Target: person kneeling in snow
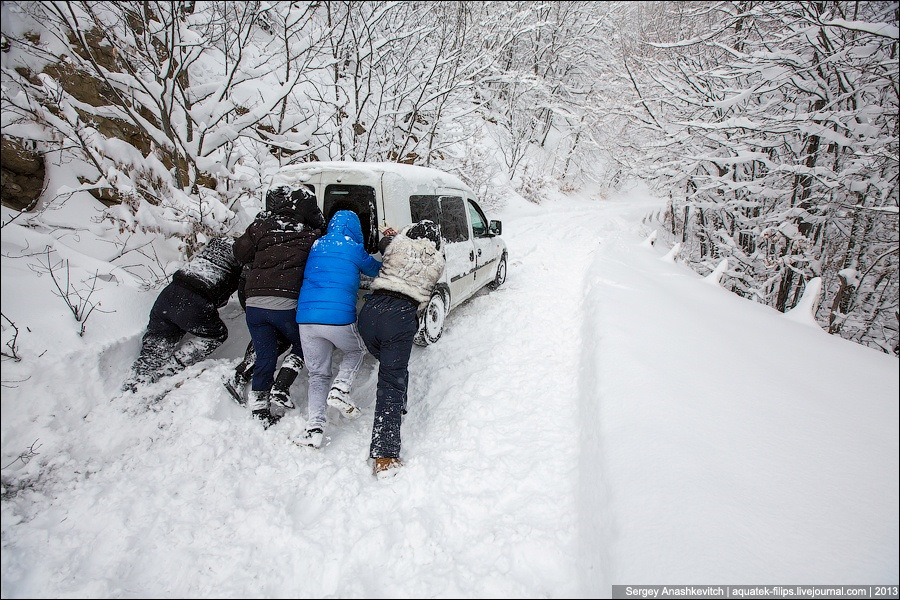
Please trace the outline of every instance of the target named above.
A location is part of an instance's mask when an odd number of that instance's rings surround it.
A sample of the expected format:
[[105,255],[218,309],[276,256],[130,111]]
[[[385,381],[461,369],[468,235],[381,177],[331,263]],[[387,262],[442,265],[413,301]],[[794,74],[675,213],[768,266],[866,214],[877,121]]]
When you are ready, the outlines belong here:
[[[237,290],[242,267],[233,254],[233,237],[213,239],[184,266],[173,274],[172,280],[160,293],[151,310],[148,326],[143,336],[140,354],[131,367],[131,373],[122,386],[122,391],[136,392],[139,386],[151,384],[166,376],[172,375],[208,356],[228,338],[228,331],[217,310],[228,302],[231,295]],[[196,336],[176,349],[187,332]]]

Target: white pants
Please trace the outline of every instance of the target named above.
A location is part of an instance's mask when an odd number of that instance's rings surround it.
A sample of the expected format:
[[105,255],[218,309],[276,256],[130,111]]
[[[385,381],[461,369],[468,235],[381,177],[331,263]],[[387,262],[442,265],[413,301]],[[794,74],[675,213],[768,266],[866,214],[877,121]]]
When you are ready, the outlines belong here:
[[335,347],[343,353],[334,382],[349,391],[362,364],[366,350],[355,323],[345,325],[298,324],[301,339],[304,359],[308,372],[308,411],[307,428],[315,426],[324,427],[326,420],[327,396],[332,384],[332,354]]

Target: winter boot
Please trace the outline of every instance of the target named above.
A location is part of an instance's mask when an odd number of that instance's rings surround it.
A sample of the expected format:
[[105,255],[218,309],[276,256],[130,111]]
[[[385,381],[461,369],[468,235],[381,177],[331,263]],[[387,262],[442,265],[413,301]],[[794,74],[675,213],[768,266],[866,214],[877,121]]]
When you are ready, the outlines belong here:
[[382,479],[396,475],[398,470],[403,465],[399,458],[389,457],[383,458],[374,458],[374,464],[373,473],[378,479]]
[[251,391],[248,405],[254,418],[262,422],[264,429],[267,429],[278,421],[281,417],[272,414],[269,409],[269,391]]
[[335,380],[327,396],[326,401],[328,405],[338,409],[345,418],[354,419],[361,415],[361,410],[355,404],[350,401],[350,386],[344,381]]
[[301,445],[308,446],[314,448],[320,448],[323,440],[323,428],[318,425],[314,424],[307,428],[298,443]]
[[223,384],[230,395],[235,402],[242,406],[246,405],[246,400],[244,396],[244,390],[247,382],[241,382],[240,378],[236,375],[233,377],[227,378],[223,380]]
[[303,358],[294,354],[289,354],[284,360],[277,374],[270,396],[271,401],[274,402],[287,409],[293,409],[295,406],[290,397],[290,389],[300,371],[304,365]]
[[239,389],[247,385],[251,378],[254,370],[256,359],[254,348],[251,341],[247,346],[243,359],[235,368],[235,372],[233,378],[233,386]]
[[223,384],[234,400],[240,405],[246,405],[245,390],[251,379],[253,371],[255,366],[256,356],[252,342],[247,345],[243,359],[235,368],[234,374],[223,381]]

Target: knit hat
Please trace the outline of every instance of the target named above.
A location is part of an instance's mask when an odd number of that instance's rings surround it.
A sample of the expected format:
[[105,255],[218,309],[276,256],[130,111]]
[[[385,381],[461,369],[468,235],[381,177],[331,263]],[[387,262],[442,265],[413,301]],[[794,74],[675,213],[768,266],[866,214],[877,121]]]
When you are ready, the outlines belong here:
[[440,249],[441,241],[438,225],[430,220],[424,219],[410,226],[406,232],[406,236],[413,239],[421,238],[430,240],[434,243],[437,249]]
[[324,233],[327,227],[324,216],[319,208],[314,193],[303,184],[295,189],[285,186],[281,186],[268,190],[266,197],[266,210],[273,213],[293,216],[302,222]]
[[282,211],[290,207],[290,201],[291,191],[289,187],[285,186],[281,186],[269,190],[266,195],[266,210],[270,212],[277,212]]

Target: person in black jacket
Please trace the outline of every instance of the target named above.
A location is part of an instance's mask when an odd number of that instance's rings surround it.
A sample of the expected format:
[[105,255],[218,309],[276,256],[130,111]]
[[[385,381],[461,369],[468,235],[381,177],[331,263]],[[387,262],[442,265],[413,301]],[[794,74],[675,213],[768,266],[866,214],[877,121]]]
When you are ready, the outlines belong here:
[[[122,386],[122,390],[136,392],[139,386],[155,383],[162,377],[174,374],[208,356],[228,338],[228,330],[218,313],[238,287],[242,267],[233,254],[233,238],[214,238],[184,266],[173,274],[172,280],[160,293],[151,310],[147,329],[143,336],[140,354],[132,366],[130,374]],[[179,348],[178,345],[188,332],[194,336]]]
[[[234,255],[240,263],[250,265],[244,289],[246,300],[246,319],[256,357],[252,373],[250,397],[248,403],[253,415],[268,427],[280,418],[270,412],[270,400],[286,408],[295,408],[288,392],[297,374],[303,367],[303,354],[295,314],[306,261],[312,244],[325,232],[326,222],[313,193],[304,187],[293,190],[287,187],[276,187],[268,191],[266,201],[267,210],[259,214],[255,220],[235,242]],[[292,375],[289,381],[280,381],[278,389],[273,389],[278,356],[278,336],[286,337],[292,344],[290,353],[283,364],[281,371]]]
[[[256,353],[251,340],[247,345],[242,359],[235,368],[234,373],[223,378],[223,385],[235,401],[242,406],[246,405],[245,389],[251,378],[256,362]],[[289,390],[298,373],[293,355],[288,354],[282,364],[275,379],[271,394],[289,399]],[[246,312],[246,297],[245,293],[246,275],[249,271],[251,265],[244,265],[237,293],[241,308]],[[279,356],[285,353],[293,344],[280,333],[277,337],[277,352]]]

